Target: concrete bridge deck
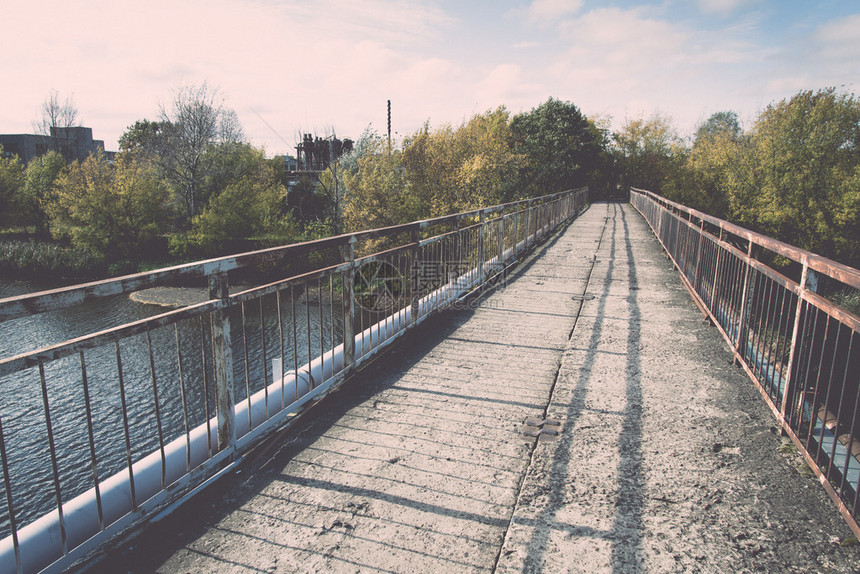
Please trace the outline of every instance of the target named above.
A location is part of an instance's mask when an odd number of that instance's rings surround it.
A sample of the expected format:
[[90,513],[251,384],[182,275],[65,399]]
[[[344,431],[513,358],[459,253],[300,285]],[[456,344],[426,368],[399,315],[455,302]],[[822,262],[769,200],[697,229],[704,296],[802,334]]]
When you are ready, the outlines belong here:
[[[441,313],[410,334],[291,427],[247,458],[241,468],[95,566],[98,572],[738,572],[850,572],[860,568],[860,547],[850,545],[850,531],[800,457],[777,433],[771,414],[742,370],[735,367],[719,333],[702,318],[643,219],[627,204],[594,204],[568,228],[537,251],[475,309],[455,309]],[[559,425],[528,426],[526,419],[558,421]]]

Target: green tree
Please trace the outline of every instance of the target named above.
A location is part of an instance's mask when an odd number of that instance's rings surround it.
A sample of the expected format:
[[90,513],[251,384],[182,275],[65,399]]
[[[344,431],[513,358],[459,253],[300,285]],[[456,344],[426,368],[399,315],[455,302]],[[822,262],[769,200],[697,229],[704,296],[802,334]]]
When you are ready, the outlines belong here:
[[308,176],[302,176],[288,192],[287,199],[287,209],[297,223],[303,227],[311,223],[324,222],[327,218],[330,211],[328,199],[323,193],[319,193],[314,180]]
[[649,119],[638,119],[626,122],[622,129],[613,135],[616,157],[620,172],[622,185],[647,189],[660,194],[669,177],[681,167],[686,159],[686,150],[680,137],[669,119],[656,113]]
[[664,181],[663,192],[666,197],[675,201],[717,217],[724,218],[728,216],[728,199],[730,182],[739,182],[741,175],[738,171],[738,167],[744,164],[741,156],[746,148],[747,139],[743,133],[736,113],[729,111],[721,111],[712,115],[697,128],[694,142],[685,163],[678,162],[671,174]]
[[790,98],[768,106],[758,118],[750,133],[750,150],[755,160],[746,162],[745,182],[754,182],[755,188],[738,186],[730,190],[729,197],[731,216],[741,223],[800,247],[857,265],[860,261],[860,127],[860,101],[852,95],[838,93],[832,88],[819,91],[803,91]]
[[57,238],[68,238],[74,245],[102,255],[110,261],[141,257],[146,254],[149,243],[165,230],[170,204],[170,190],[158,176],[153,165],[130,154],[119,153],[113,166],[106,160],[103,154],[94,154],[82,163],[74,163],[57,179],[57,189],[47,206],[52,234]]
[[721,111],[713,114],[697,128],[695,136],[695,142],[704,141],[711,138],[719,136],[725,136],[731,139],[737,139],[741,137],[742,131],[739,119],[737,115],[734,111]]
[[45,207],[51,200],[56,190],[56,182],[60,175],[67,165],[65,160],[58,152],[50,151],[45,154],[32,159],[27,166],[26,173],[26,179],[22,194],[20,209],[24,224],[35,226],[37,235],[48,231],[49,221]]
[[529,112],[515,115],[510,124],[514,152],[523,154],[524,161],[520,170],[519,185],[526,195],[542,195],[589,184],[593,176],[606,170],[608,158],[605,148],[605,138],[595,124],[589,121],[574,104],[551,98]]
[[221,255],[236,245],[245,246],[239,244],[243,240],[254,240],[265,245],[285,244],[295,240],[299,233],[291,218],[282,213],[283,196],[285,191],[279,184],[263,188],[257,187],[251,179],[244,179],[230,185],[209,203],[202,213],[194,218],[191,231],[188,235],[188,247],[192,248],[191,252],[208,255]]
[[503,106],[474,116],[467,122],[455,128],[447,124],[431,132],[428,124],[405,140],[401,163],[406,171],[409,194],[408,211],[415,219],[439,216],[478,208],[504,201],[516,193],[517,169],[522,160],[511,147],[510,114]]
[[170,124],[163,121],[151,121],[144,119],[137,121],[126,129],[126,132],[121,135],[118,142],[120,150],[126,152],[144,154],[154,159],[158,157],[159,149],[162,144],[161,140],[165,135]]
[[396,149],[389,151],[387,139],[380,136],[374,132],[366,131],[358,141],[356,154],[351,159],[343,175],[347,191],[344,213],[345,230],[352,231],[383,227],[410,221],[416,212],[415,195],[407,190],[406,173],[401,161],[402,153]]
[[285,200],[286,190],[279,180],[277,172],[261,150],[247,144],[222,144],[211,148],[207,153],[217,156],[210,160],[211,170],[200,189],[210,189],[211,198],[205,208],[193,219],[190,232],[174,236],[171,240],[171,247],[174,253],[188,256],[197,254],[212,255],[220,254],[243,241],[254,241],[267,245],[288,243],[298,237],[298,229],[294,221],[286,212]]
[[326,219],[329,223],[331,235],[340,235],[343,231],[343,210],[347,190],[337,158],[318,176],[316,188],[319,192],[314,194],[325,208]]
[[182,219],[186,225],[204,208],[209,197],[202,197],[205,178],[210,177],[219,153],[207,153],[212,146],[237,144],[243,140],[242,130],[235,112],[227,107],[221,92],[205,83],[198,86],[184,86],[176,91],[170,108],[162,108],[160,125],[156,139],[159,165],[165,174],[171,181],[178,194],[182,208]]
[[454,128],[447,124],[431,131],[428,121],[423,128],[405,139],[402,154],[396,156],[404,171],[401,184],[403,187],[402,191],[392,193],[404,193],[408,181],[408,193],[398,201],[397,210],[401,213],[392,219],[392,223],[407,222],[409,218],[422,219],[457,211],[458,197],[457,172],[462,158],[458,158],[459,152],[457,148]]
[[517,171],[523,161],[522,155],[516,154],[512,146],[511,121],[509,113],[503,106],[475,116],[455,133],[461,142],[461,159],[456,174],[456,183],[460,191],[460,200],[456,206],[456,211],[472,210],[508,201],[517,197],[516,179]]
[[21,225],[20,202],[25,180],[25,173],[26,167],[19,160],[17,156],[6,157],[2,153],[2,146],[0,146],[0,226]]

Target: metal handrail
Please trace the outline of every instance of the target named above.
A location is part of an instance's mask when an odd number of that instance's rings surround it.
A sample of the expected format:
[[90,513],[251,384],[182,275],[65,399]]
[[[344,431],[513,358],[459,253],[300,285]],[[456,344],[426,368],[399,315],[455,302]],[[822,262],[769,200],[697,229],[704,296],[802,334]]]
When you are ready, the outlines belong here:
[[[0,359],[0,385],[7,389],[34,387],[19,394],[27,406],[7,402],[0,405],[0,458],[5,488],[5,516],[0,524],[9,534],[0,544],[0,572],[59,571],[88,556],[109,539],[170,508],[234,466],[250,448],[288,422],[307,405],[330,392],[361,365],[434,312],[457,303],[581,211],[588,202],[585,188],[433,219],[171,267],[160,270],[0,300],[0,322],[14,320],[160,285],[184,284],[190,276],[205,281],[209,292],[203,301]],[[237,291],[230,289],[230,272],[314,253],[338,254],[315,269]],[[54,508],[42,516],[21,519],[23,492],[31,492],[21,460],[41,456],[32,444],[43,445],[51,465],[38,460],[44,501]]]
[[[735,358],[756,384],[786,434],[790,437],[854,531],[860,537],[860,317],[825,297],[820,286],[826,281],[849,293],[860,288],[860,271],[671,201],[644,190],[630,188],[630,202],[643,215],[680,272],[683,283],[730,344]],[[793,265],[800,269],[793,272],[787,270]]]

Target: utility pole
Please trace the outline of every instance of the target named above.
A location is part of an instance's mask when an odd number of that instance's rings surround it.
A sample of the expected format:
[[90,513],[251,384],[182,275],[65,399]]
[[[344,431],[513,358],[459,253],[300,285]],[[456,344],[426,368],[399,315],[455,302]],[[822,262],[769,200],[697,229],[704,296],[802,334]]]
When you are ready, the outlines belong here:
[[391,101],[387,99],[387,123],[388,145],[388,153],[391,154]]

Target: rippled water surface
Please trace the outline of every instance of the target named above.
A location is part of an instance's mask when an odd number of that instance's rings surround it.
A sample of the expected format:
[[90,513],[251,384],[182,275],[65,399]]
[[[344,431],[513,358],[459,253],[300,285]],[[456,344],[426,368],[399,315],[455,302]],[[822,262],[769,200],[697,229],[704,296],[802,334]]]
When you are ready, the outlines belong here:
[[[44,363],[43,376],[37,366],[0,378],[0,418],[5,443],[15,523],[18,528],[57,507],[57,487],[50,453],[45,403],[47,398],[55,447],[60,496],[64,503],[93,486],[94,467],[100,481],[126,467],[129,457],[135,461],[214,415],[214,390],[212,382],[212,327],[206,315],[133,336]],[[286,370],[318,355],[322,344],[327,349],[342,340],[342,324],[336,310],[314,298],[306,304],[301,293],[280,298],[280,311],[274,295],[231,311],[235,392],[238,401],[271,381],[271,358],[283,357]],[[0,323],[0,360],[166,312],[166,308],[134,302],[124,295],[51,312]],[[0,299],[38,290],[38,286],[23,282],[0,281]],[[10,516],[4,489],[0,498],[0,537],[10,533]],[[95,465],[92,458],[85,395],[89,395]],[[319,324],[324,326],[321,342]]]

